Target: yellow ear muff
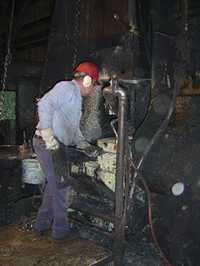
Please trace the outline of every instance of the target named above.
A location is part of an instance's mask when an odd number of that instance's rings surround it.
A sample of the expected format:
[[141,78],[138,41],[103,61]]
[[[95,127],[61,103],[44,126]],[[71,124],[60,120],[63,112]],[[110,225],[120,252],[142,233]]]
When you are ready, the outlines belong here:
[[85,75],[87,76],[84,76],[83,81],[83,86],[86,87],[86,88],[91,86],[92,84],[92,79],[89,75]]

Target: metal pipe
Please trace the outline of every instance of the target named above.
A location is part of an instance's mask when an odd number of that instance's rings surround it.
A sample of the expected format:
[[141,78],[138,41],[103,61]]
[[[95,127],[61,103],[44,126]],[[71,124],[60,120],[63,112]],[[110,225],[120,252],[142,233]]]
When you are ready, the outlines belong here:
[[115,128],[114,124],[119,121],[117,120],[119,119],[115,119],[111,121],[110,124],[112,128],[114,133],[117,140],[118,142],[118,133]]
[[124,160],[125,142],[125,118],[127,98],[125,91],[119,86],[117,81],[113,81],[113,91],[114,95],[118,98],[119,102],[118,113],[118,143],[117,147],[116,170],[116,174],[115,197],[115,237],[113,246],[113,250],[114,266],[121,266],[122,264],[124,252],[124,244],[125,240],[124,223],[123,215],[124,207],[124,198],[125,166]]

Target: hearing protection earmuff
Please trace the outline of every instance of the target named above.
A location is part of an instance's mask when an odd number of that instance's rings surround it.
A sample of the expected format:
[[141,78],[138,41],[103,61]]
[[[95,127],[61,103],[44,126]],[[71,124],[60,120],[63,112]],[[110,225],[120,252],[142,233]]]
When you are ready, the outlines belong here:
[[92,77],[91,77],[88,75],[84,73],[80,73],[78,72],[74,74],[74,77],[82,77],[83,79],[82,83],[84,87],[88,88],[89,87],[92,85]]
[[92,84],[92,79],[89,75],[85,75],[87,76],[84,76],[83,81],[83,86],[87,88],[91,86]]

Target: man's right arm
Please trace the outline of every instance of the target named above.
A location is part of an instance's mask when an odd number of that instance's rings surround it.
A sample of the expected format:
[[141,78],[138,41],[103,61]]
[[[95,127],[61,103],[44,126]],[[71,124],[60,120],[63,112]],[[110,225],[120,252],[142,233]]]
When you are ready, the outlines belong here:
[[53,90],[51,91],[46,94],[39,100],[38,105],[39,126],[39,128],[38,128],[43,139],[46,145],[46,148],[50,150],[53,150],[58,149],[59,145],[58,141],[55,139],[53,130],[53,126],[52,122],[53,120],[53,116],[54,112],[57,107],[56,104],[57,98],[56,91]]

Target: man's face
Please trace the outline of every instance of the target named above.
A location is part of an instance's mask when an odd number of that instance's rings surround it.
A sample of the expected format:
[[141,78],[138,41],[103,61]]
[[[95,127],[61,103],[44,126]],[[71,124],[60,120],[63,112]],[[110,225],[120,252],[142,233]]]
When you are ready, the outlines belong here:
[[92,83],[89,87],[85,87],[82,83],[81,88],[81,95],[84,96],[88,96],[92,94],[95,89],[96,85],[96,82],[95,81],[93,82]]

